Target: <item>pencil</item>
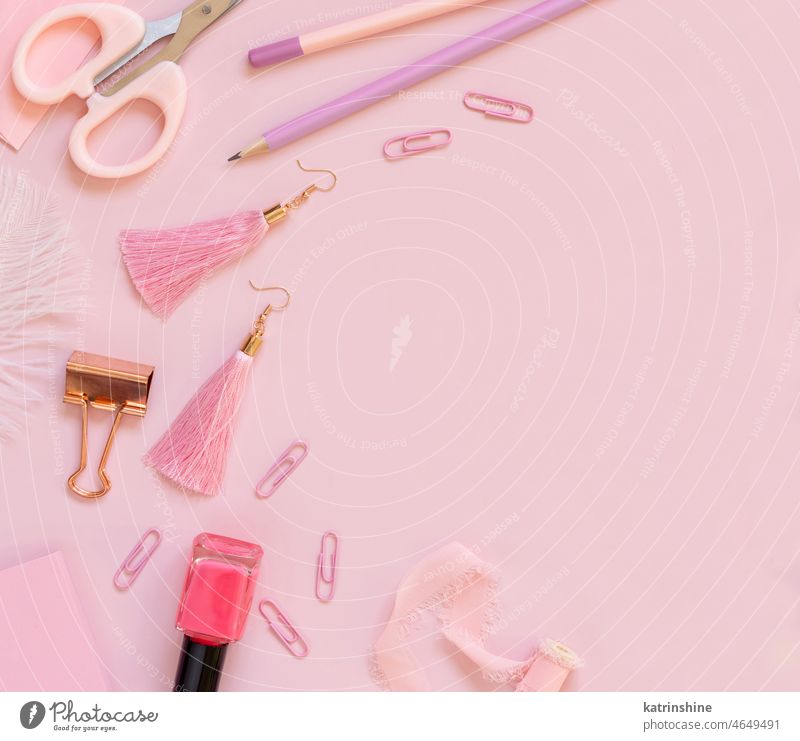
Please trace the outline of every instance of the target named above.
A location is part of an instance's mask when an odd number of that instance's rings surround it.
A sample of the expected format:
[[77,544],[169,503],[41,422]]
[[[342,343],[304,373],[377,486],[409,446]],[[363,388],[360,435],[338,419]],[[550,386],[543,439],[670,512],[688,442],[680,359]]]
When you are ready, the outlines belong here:
[[259,154],[268,153],[332,124],[373,104],[462,63],[488,50],[496,47],[526,32],[539,27],[569,12],[587,5],[592,0],[545,0],[530,8],[513,14],[504,20],[427,56],[410,65],[399,68],[382,77],[265,132],[259,139],[230,157],[228,161],[235,161]]
[[251,65],[255,67],[263,67],[325,50],[376,34],[447,13],[465,7],[481,3],[486,0],[420,0],[381,12],[372,14],[252,49],[248,55]]

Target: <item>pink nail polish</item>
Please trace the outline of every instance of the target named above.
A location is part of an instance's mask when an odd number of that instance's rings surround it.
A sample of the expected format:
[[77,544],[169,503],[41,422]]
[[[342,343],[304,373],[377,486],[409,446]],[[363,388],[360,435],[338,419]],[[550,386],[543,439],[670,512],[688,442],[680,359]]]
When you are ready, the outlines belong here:
[[173,691],[217,691],[228,644],[241,639],[253,597],[256,579],[263,551],[260,546],[247,542],[209,533],[202,533],[193,540],[193,553],[183,590],[175,626],[185,634],[180,660]]

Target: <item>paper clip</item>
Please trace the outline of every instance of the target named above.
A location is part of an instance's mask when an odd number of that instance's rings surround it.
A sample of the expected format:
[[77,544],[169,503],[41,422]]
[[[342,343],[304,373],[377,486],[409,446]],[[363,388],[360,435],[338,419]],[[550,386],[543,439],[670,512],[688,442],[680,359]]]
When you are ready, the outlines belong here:
[[[141,417],[145,417],[154,368],[148,365],[143,365],[75,350],[67,363],[64,402],[82,406],[82,438],[79,468],[68,479],[68,484],[72,491],[82,497],[91,499],[103,496],[111,489],[111,483],[105,469],[115,435],[123,414]],[[84,489],[76,483],[78,476],[86,469],[88,453],[88,416],[89,406],[115,413],[98,468],[98,474],[103,487],[95,492]]]
[[[322,535],[320,552],[318,556],[315,592],[318,599],[323,602],[329,602],[333,599],[335,590],[336,562],[338,553],[339,539],[337,534],[332,531],[327,531]],[[328,548],[328,540],[333,544]],[[323,592],[323,586],[327,588]],[[326,574],[326,564],[328,570]]]
[[[410,156],[433,150],[447,146],[452,140],[452,132],[448,129],[436,129],[397,137],[387,141],[384,146],[384,155],[389,159],[396,159]],[[395,146],[398,142],[400,144],[399,148]]]
[[[301,440],[296,440],[286,449],[262,478],[256,486],[256,495],[262,498],[268,498],[272,496],[278,488],[299,465],[308,454],[309,450],[308,444]],[[276,476],[266,491],[261,488],[272,476]],[[298,456],[294,451],[298,449],[301,451]]]
[[534,117],[534,111],[532,107],[524,103],[500,98],[469,90],[464,96],[463,102],[467,108],[482,112],[488,116],[496,117],[523,123],[530,123]]
[[[273,601],[264,598],[259,605],[259,610],[270,628],[293,656],[302,659],[309,655],[309,647],[307,642],[299,633]],[[273,612],[271,616],[268,611]]]
[[[161,542],[162,536],[160,529],[153,527],[146,531],[125,559],[115,574],[113,580],[114,585],[120,590],[124,591],[130,588]],[[144,545],[150,536],[156,536],[148,546]]]

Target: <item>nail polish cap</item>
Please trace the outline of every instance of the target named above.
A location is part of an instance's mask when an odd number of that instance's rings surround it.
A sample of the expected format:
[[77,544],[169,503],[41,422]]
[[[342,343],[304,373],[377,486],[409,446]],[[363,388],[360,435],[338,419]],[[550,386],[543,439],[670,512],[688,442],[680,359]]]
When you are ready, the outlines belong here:
[[215,692],[218,688],[226,654],[228,644],[214,645],[209,645],[197,642],[186,636],[183,641],[180,660],[174,683],[173,692]]

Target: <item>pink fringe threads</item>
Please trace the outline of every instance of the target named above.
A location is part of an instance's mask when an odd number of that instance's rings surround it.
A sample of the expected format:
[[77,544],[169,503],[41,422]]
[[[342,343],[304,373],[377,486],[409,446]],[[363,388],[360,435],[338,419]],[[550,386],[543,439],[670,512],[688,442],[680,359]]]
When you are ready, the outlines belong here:
[[182,303],[201,281],[223,265],[244,255],[263,239],[271,222],[270,215],[275,209],[265,212],[253,210],[180,228],[152,230],[127,230],[120,233],[119,241],[124,262],[135,286],[151,310],[164,321]]
[[215,374],[211,376],[189,401],[169,428],[144,457],[144,463],[185,489],[210,496],[220,493],[233,433],[233,427],[244,393],[254,358],[262,343],[266,318],[271,312],[285,307],[273,307],[269,305],[255,322],[252,333],[241,350],[237,351]]

